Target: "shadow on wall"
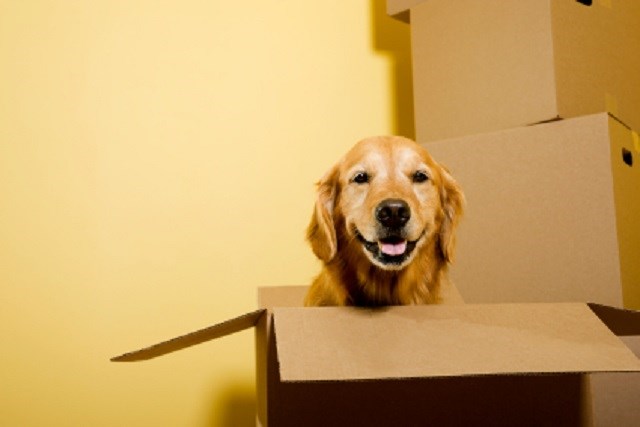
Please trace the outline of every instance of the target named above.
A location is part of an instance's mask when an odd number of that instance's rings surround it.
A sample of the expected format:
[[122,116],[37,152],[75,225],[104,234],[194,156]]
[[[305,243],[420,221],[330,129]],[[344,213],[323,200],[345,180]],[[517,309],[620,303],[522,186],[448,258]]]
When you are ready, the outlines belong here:
[[371,0],[371,28],[372,46],[375,51],[390,57],[392,69],[390,79],[393,114],[393,133],[415,139],[412,74],[410,31],[409,25],[389,17],[386,12],[386,0]]
[[240,381],[228,384],[224,389],[224,393],[216,394],[216,399],[211,411],[211,415],[209,425],[213,427],[255,427],[256,423],[256,394],[254,384]]

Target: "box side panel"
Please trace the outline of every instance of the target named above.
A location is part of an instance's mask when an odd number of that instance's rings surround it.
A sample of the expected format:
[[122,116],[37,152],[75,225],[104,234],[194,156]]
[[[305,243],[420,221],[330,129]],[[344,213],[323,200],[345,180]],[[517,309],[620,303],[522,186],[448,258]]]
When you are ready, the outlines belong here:
[[267,414],[265,426],[273,426],[290,425],[288,424],[282,424],[282,414],[288,414],[291,410],[291,403],[286,393],[281,380],[280,375],[275,333],[272,331],[275,329],[273,316],[270,316],[268,321],[269,327],[269,332],[267,338],[266,373],[267,386],[266,405]]
[[[640,373],[604,373],[590,375],[593,399],[593,410],[595,425],[606,427],[636,427],[640,418]],[[635,335],[629,335],[621,337],[622,341],[640,358],[640,324],[637,313],[626,313],[618,311],[615,322],[618,326],[624,320],[631,324],[621,328],[621,332],[626,333],[635,332]]]
[[[639,358],[640,358],[640,334],[637,335],[621,337],[622,341],[626,344],[629,349],[634,352],[635,355]],[[640,402],[640,400],[637,401]]]
[[640,137],[617,120],[610,119],[611,147],[611,156],[616,214],[617,234],[619,243],[621,275],[624,307],[640,310]]
[[279,426],[276,414],[286,411],[288,403],[283,396],[281,390],[276,342],[275,341],[273,316],[269,311],[261,320],[256,329],[257,381],[257,422],[261,427],[274,426]]
[[596,427],[637,427],[640,417],[640,373],[608,373],[606,374],[592,374],[590,381],[592,386],[594,419]]
[[615,307],[590,303],[588,306],[609,329],[617,336],[633,336],[640,335],[640,311],[624,309]]
[[637,82],[640,74],[640,56],[637,51],[640,44],[640,28],[637,24],[640,19],[640,2],[633,0],[619,0],[615,1],[594,1],[591,6],[586,6],[576,1],[552,1],[553,42],[555,53],[555,67],[557,79],[558,103],[561,117],[574,117],[599,112],[608,111],[635,129],[640,129],[640,86]]
[[513,127],[551,119],[557,116],[549,1],[516,1],[489,0],[480,2],[475,0],[430,0],[421,3],[411,9],[411,20],[415,108],[417,139],[421,142]]
[[[595,425],[607,427],[636,427],[640,418],[640,373],[602,373],[590,375],[590,380],[593,398],[593,413]],[[620,338],[636,356],[640,358],[640,313],[606,307],[595,307],[599,316],[616,334],[625,335]]]
[[268,368],[268,335],[270,314],[265,314],[258,322],[255,329],[256,355],[256,380],[257,418],[256,422],[258,427],[267,427],[267,406]]
[[620,274],[609,149],[608,115],[600,114],[575,119],[425,144],[435,159],[447,165],[467,196],[467,211],[458,233],[456,261],[451,270],[452,279],[468,303],[487,302],[539,302],[590,301],[615,306],[621,306]]
[[554,49],[556,53],[555,62],[559,108],[562,117],[572,117],[606,111],[605,97],[607,82],[613,80],[615,59],[612,47],[614,41],[610,38],[614,35],[607,32],[607,22],[612,20],[612,9],[600,6],[596,1],[589,7],[576,1],[562,2],[552,2],[552,24]]
[[591,426],[590,417],[584,413],[584,378],[580,375],[559,375],[555,376],[508,376],[459,378],[420,380],[399,380],[352,382],[282,383],[282,397],[287,403],[273,418],[276,426],[333,426],[466,426]]

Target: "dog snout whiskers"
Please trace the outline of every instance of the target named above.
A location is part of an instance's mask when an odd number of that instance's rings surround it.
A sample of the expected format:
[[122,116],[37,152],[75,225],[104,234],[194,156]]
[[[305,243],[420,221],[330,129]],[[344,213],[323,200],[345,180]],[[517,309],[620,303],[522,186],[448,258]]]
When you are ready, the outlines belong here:
[[397,229],[403,227],[409,220],[411,216],[411,211],[409,205],[404,201],[400,199],[386,199],[377,206],[375,212],[375,216],[379,223],[388,228],[393,228]]

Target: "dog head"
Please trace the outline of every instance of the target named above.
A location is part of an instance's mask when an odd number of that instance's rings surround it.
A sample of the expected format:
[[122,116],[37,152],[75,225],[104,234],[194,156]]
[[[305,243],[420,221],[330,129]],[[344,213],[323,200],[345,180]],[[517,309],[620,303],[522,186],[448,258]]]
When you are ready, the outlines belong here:
[[318,184],[318,196],[312,218],[307,231],[307,237],[315,254],[327,264],[340,252],[348,251],[350,257],[365,257],[369,263],[382,270],[401,270],[411,263],[424,246],[434,248],[444,261],[452,261],[455,242],[455,230],[463,209],[464,197],[459,187],[448,171],[434,161],[425,149],[409,139],[398,137],[376,137],[360,141],[333,167],[325,175]]

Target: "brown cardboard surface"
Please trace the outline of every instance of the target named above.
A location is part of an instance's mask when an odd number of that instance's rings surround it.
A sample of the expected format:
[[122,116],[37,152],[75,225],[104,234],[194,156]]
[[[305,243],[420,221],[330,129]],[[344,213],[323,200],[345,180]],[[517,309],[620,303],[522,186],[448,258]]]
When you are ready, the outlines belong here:
[[630,350],[602,324],[586,304],[562,304],[507,304],[440,306],[402,306],[378,310],[334,308],[297,309],[291,308],[274,309],[274,316],[280,374],[282,381],[326,381],[490,375],[508,374],[571,373],[610,371],[640,371],[640,363]]
[[422,142],[498,130],[551,120],[558,117],[567,118],[608,111],[635,129],[640,129],[640,56],[636,53],[640,42],[640,3],[634,0],[594,1],[590,7],[573,0],[550,0],[507,2],[500,0],[425,0],[418,2],[403,0],[388,0],[387,6],[392,15],[405,18],[410,8],[412,37],[414,89],[417,139]]
[[269,420],[277,416],[269,413],[277,413],[281,398],[278,376],[278,365],[274,339],[271,310],[275,307],[302,307],[308,286],[271,286],[258,288],[258,306],[267,310],[267,315],[260,319],[255,331],[256,351],[256,382],[257,404],[257,424],[266,427]]
[[[603,373],[590,375],[590,383],[592,388],[594,417],[595,425],[605,427],[636,427],[640,418],[640,373]],[[623,342],[640,358],[640,335],[622,337]]]
[[640,56],[638,52],[640,45],[640,29],[637,24],[640,19],[640,3],[636,0],[596,0],[591,7],[584,7],[576,1],[561,1],[551,0],[551,11],[553,34],[558,109],[560,117],[572,117],[605,111],[610,112],[634,129],[640,129]]
[[[299,308],[306,287],[276,287],[259,289],[261,303],[273,310],[261,309],[137,352],[129,353],[119,360],[144,360],[232,333],[256,325],[257,423],[263,427],[274,426],[432,425],[445,426],[474,425],[513,426],[567,425],[576,426],[609,425],[616,419],[618,427],[631,424],[636,411],[638,376],[636,372],[583,374],[558,372],[553,370],[598,371],[640,370],[640,363],[592,313],[591,309],[614,331],[632,333],[639,327],[623,324],[637,322],[639,313],[594,305],[574,304],[521,304],[410,306],[372,309],[344,308]],[[300,380],[287,381],[289,361],[296,354],[300,358],[293,363],[312,366],[296,374]],[[318,373],[318,356],[332,357],[328,374]],[[631,348],[640,347],[636,336],[624,336],[624,340]],[[300,341],[292,340],[291,328],[303,334]],[[278,348],[275,338],[288,341],[287,348]],[[424,360],[423,352],[437,356],[438,361]],[[400,355],[414,372],[399,364]],[[310,349],[309,345],[320,347],[308,357]],[[417,372],[424,377],[405,378]],[[442,376],[443,367],[450,376]],[[279,308],[280,303],[290,308]],[[493,354],[487,348],[497,349]]]
[[[591,390],[594,421],[596,426],[629,427],[635,427],[640,419],[640,373],[599,373],[590,375],[589,380]],[[590,304],[589,306],[594,312],[607,326],[613,332],[620,337],[625,344],[636,356],[640,358],[640,312]]]
[[[449,274],[467,302],[557,302],[578,301],[638,309],[640,298],[640,264],[635,259],[640,251],[640,207],[638,203],[640,155],[634,147],[633,134],[625,125],[604,113],[549,123],[429,143],[425,145],[434,157],[449,168],[465,192],[468,210],[458,232],[456,261]],[[636,157],[631,167],[623,162],[622,147]]]
[[273,307],[303,307],[304,298],[309,287],[307,286],[271,286],[269,287],[262,287],[258,288],[258,306],[261,308],[265,308],[269,309]]
[[555,80],[554,76],[550,11],[548,1],[514,1],[491,0],[479,2],[472,0],[428,0],[411,9],[411,26],[415,122],[417,140],[421,142],[506,128],[550,119],[558,115],[555,99]]
[[630,350],[639,358],[640,358],[640,334],[636,334],[638,335],[626,336],[621,337],[621,339]]
[[594,421],[596,426],[603,427],[636,427],[640,419],[640,373],[609,373],[607,374],[593,374],[590,379],[593,390],[594,397],[593,401]]
[[[258,302],[260,307],[268,309],[268,315],[261,318],[256,328],[256,354],[257,368],[256,372],[257,408],[257,425],[266,426],[269,422],[273,425],[284,426],[313,425],[314,417],[306,417],[303,421],[295,417],[304,412],[309,414],[314,413],[305,407],[318,399],[308,396],[309,389],[290,391],[281,381],[274,334],[271,315],[273,307],[302,307],[304,297],[307,291],[308,286],[281,286],[279,287],[262,287],[258,289]],[[453,284],[447,282],[442,285],[442,298],[448,304],[463,304],[462,298]],[[361,423],[367,418],[352,411],[356,418],[350,419]],[[343,418],[340,425],[352,425],[349,418]],[[290,411],[291,406],[300,409],[297,411]],[[409,416],[410,412],[405,409],[404,413]],[[333,391],[334,396],[341,395]],[[315,418],[320,422],[323,418]]]
[[[621,269],[621,280],[623,284],[623,298],[625,306],[640,310],[640,264],[639,259],[640,249],[640,138],[637,133],[618,122],[610,120],[609,129],[610,133],[612,166],[614,189],[614,199],[616,211],[617,235]],[[627,157],[627,163],[623,160],[623,152]]]

